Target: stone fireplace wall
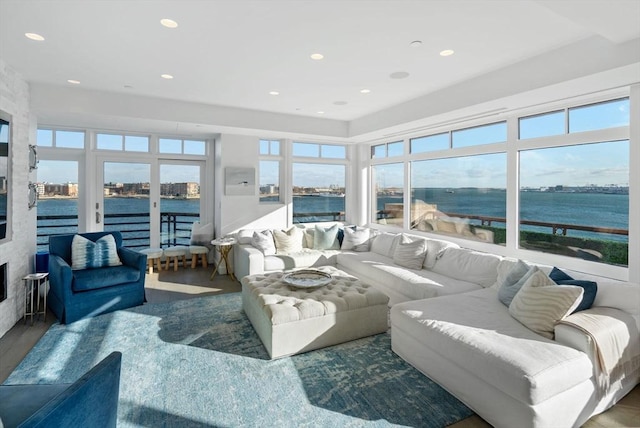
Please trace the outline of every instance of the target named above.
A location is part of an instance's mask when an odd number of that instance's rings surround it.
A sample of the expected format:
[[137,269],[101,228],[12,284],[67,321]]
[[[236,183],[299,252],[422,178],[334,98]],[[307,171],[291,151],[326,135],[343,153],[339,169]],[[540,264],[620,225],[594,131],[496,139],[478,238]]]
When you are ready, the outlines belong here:
[[28,182],[36,180],[36,171],[29,172],[28,160],[29,144],[35,144],[37,125],[35,118],[30,114],[29,97],[29,85],[21,75],[0,59],[0,109],[11,115],[11,128],[9,152],[10,156],[10,173],[8,179],[9,192],[8,207],[12,224],[10,231],[10,239],[0,245],[0,264],[7,263],[7,298],[0,303],[0,338],[24,315],[24,288],[21,278],[32,272],[34,255],[36,251],[36,208],[28,210]]

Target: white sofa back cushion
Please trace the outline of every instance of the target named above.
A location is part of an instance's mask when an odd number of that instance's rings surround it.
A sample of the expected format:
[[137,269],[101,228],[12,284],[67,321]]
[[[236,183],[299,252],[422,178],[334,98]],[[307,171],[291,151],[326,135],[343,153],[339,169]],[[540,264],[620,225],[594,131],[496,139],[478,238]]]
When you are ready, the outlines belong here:
[[[463,279],[480,285],[486,288],[491,286],[497,281],[497,267],[501,260],[500,256],[491,254],[478,252],[466,249],[449,247],[441,251],[437,256],[437,260],[432,270],[435,272],[457,279]],[[429,256],[429,249],[426,254]]]
[[401,235],[385,232],[383,232],[376,235],[371,244],[371,251],[378,254],[391,258],[393,257],[397,243],[399,242]]
[[436,263],[438,254],[442,251],[447,248],[460,248],[460,246],[452,242],[436,239],[427,238],[427,254],[423,266],[425,268],[431,270],[433,269]]
[[402,235],[401,239],[396,245],[393,257],[393,262],[398,265],[411,269],[417,270],[421,270],[427,251],[427,245],[425,239],[419,239],[412,241],[409,237]]
[[238,244],[251,244],[253,233],[258,229],[242,229],[238,231],[236,236],[238,241]]

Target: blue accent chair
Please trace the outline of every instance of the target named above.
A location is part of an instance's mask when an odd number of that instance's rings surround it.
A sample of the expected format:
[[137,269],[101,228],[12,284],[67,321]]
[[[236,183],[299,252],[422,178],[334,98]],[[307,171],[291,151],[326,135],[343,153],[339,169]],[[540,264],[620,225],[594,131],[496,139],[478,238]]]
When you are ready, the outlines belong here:
[[17,427],[25,428],[38,427],[56,428],[67,427],[116,427],[122,353],[114,351],[75,382],[69,384],[0,385],[0,425],[6,428]]
[[71,250],[74,234],[51,236],[49,242],[49,276],[50,288],[47,301],[48,306],[62,324],[71,323],[80,319],[144,304],[146,294],[144,289],[147,259],[146,255],[122,246],[122,236],[120,232],[111,232],[96,232],[78,234],[94,242],[105,235],[113,235],[122,265],[82,270],[71,270]]

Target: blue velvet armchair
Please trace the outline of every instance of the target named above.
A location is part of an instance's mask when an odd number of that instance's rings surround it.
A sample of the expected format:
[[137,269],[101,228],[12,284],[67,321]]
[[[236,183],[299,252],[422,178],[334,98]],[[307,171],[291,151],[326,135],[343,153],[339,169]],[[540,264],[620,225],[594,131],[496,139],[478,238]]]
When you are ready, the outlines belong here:
[[99,427],[112,428],[116,427],[122,354],[114,351],[73,384],[0,385],[0,427],[10,428],[17,427],[23,428],[48,427]]
[[122,246],[122,237],[120,232],[102,232],[84,233],[79,235],[94,242],[106,235],[113,235],[122,265],[79,270],[71,270],[73,234],[65,235],[51,236],[49,242],[49,276],[50,288],[47,301],[48,306],[62,324],[71,323],[80,319],[143,304],[145,300],[144,286],[147,260],[145,255]]

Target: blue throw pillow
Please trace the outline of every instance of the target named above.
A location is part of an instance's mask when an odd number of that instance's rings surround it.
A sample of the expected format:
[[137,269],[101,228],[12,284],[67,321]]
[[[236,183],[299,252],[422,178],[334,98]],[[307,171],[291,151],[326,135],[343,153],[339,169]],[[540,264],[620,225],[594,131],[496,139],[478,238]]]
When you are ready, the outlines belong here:
[[536,266],[530,267],[524,262],[518,259],[518,263],[513,268],[503,283],[498,290],[498,297],[501,302],[508,307],[511,303],[514,297],[526,282],[535,272],[539,270]]
[[576,280],[558,268],[554,267],[549,276],[557,285],[573,285],[582,287],[584,291],[581,303],[578,306],[573,312],[574,313],[591,308],[595,300],[597,292],[597,283],[593,281],[583,280]]
[[73,236],[71,251],[72,255],[72,269],[76,270],[97,268],[109,266],[118,266],[122,265],[119,257],[117,251],[116,243],[113,235],[109,234],[102,237],[94,242],[80,235]]

